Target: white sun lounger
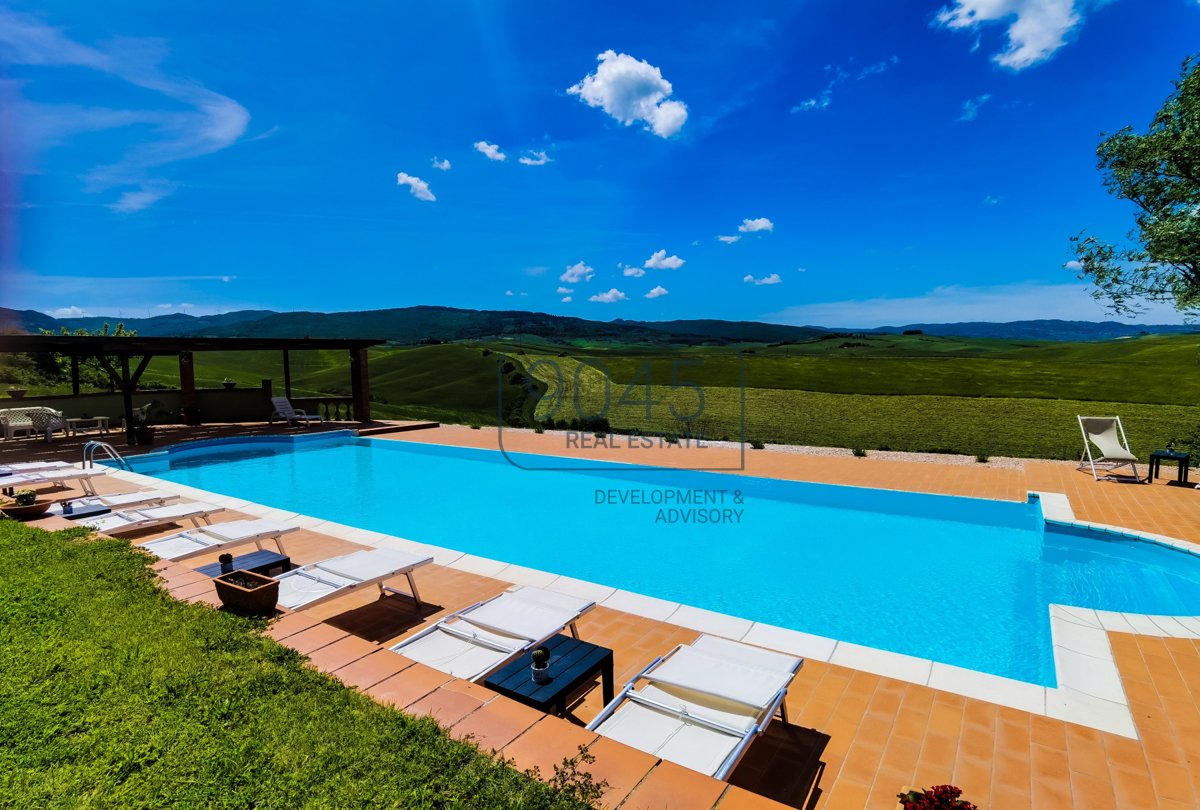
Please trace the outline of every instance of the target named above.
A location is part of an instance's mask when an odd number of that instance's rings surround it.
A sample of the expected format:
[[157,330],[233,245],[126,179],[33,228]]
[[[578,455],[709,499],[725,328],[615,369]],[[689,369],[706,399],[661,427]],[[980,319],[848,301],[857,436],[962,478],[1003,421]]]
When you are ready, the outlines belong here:
[[178,561],[201,555],[208,552],[219,551],[252,543],[261,550],[263,540],[273,539],[280,553],[284,554],[282,535],[298,530],[296,526],[265,518],[236,520],[184,531],[137,546],[160,558]]
[[477,680],[523,652],[540,644],[569,627],[577,638],[576,620],[596,605],[593,601],[523,585],[444,618],[435,625],[392,647],[392,651],[451,675],[467,680]]
[[384,585],[384,581],[403,574],[407,578],[411,595],[419,606],[421,602],[413,576],[414,569],[432,562],[434,558],[394,549],[375,549],[356,552],[305,566],[277,575],[280,585],[278,604],[293,610],[313,606],[363,587],[378,585],[381,598],[387,592],[400,594],[404,592]]
[[[1090,468],[1095,479],[1099,480],[1097,467],[1106,469],[1106,478],[1111,476],[1113,470],[1126,466],[1131,466],[1135,480],[1139,478],[1136,465],[1137,456],[1131,452],[1119,417],[1095,417],[1079,416],[1078,418],[1084,441],[1084,450],[1077,469]],[[1099,458],[1095,456],[1092,451],[1093,444],[1100,452]]]
[[19,472],[10,475],[0,476],[0,488],[15,488],[25,485],[53,484],[59,488],[66,488],[66,482],[77,481],[85,492],[94,496],[96,492],[91,479],[109,473],[109,468],[101,467],[85,470],[77,469],[68,464],[63,469],[56,467],[41,471]]
[[300,423],[307,427],[310,422],[324,423],[323,417],[318,414],[309,416],[303,409],[295,409],[286,397],[272,397],[271,400],[274,410],[269,419],[269,424],[273,423],[277,418],[283,419],[290,425],[294,423]]
[[187,502],[154,507],[118,511],[83,519],[78,522],[99,532],[110,534],[117,534],[138,531],[160,525],[190,520],[197,528],[203,523],[209,523],[209,516],[218,512],[224,511],[224,507],[198,502]]
[[588,730],[696,771],[722,779],[727,778],[757,735],[763,732],[778,710],[787,723],[785,699],[787,688],[803,663],[803,659],[709,635],[702,635],[690,645],[682,645],[651,663],[628,683],[618,696],[587,726]]
[[0,464],[0,479],[4,476],[16,473],[24,473],[66,469],[72,466],[67,462],[58,460],[52,461],[44,461],[22,462]]
[[[164,490],[140,490],[135,492],[81,497],[69,500],[74,509],[93,507],[105,507],[111,509],[151,505],[163,505],[177,501],[180,495]],[[61,501],[50,508],[49,514],[64,515]],[[66,513],[66,517],[71,517],[70,513]]]

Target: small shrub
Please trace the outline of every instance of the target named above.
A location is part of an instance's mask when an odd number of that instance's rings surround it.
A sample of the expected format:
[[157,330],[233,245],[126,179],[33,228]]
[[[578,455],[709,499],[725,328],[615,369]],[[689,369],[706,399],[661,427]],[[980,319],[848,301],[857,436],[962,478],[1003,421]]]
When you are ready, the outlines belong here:
[[664,439],[667,444],[679,444],[679,435],[672,433],[665,435]]
[[487,357],[491,355],[492,353],[493,352],[489,349],[485,348],[480,352],[483,357]]
[[877,450],[881,452],[891,452],[891,447],[885,444],[877,446]]
[[34,504],[37,499],[37,492],[33,490],[25,489],[17,491],[13,497],[15,504],[19,506],[28,506]]
[[533,432],[537,434],[545,434],[545,428],[540,424],[533,427]]
[[865,449],[856,447],[852,451],[853,456],[857,458],[862,458],[867,456],[867,452]]
[[470,423],[469,428],[473,430],[480,430],[481,428],[482,427],[478,424],[471,424]]
[[594,433],[595,438],[602,440],[607,439],[608,434],[598,431]]
[[752,449],[761,450],[765,448],[765,442],[758,440],[751,440],[750,445]]
[[975,804],[960,798],[962,790],[954,785],[939,785],[920,791],[912,790],[905,793],[897,794],[901,807],[905,810],[979,810]]
[[975,456],[975,461],[981,464],[985,464],[989,462],[989,455],[981,453],[977,453]]

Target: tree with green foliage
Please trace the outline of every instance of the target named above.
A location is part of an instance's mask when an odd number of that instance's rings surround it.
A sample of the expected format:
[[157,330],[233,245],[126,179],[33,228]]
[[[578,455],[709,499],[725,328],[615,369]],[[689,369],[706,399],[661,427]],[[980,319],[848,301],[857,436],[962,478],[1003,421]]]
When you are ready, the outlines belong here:
[[1116,246],[1085,232],[1071,239],[1082,279],[1090,281],[1095,288],[1092,294],[1120,315],[1141,312],[1144,302],[1168,302],[1181,312],[1194,314],[1200,311],[1200,53],[1184,60],[1179,80],[1144,134],[1127,127],[1105,138],[1097,147],[1098,165],[1110,194],[1135,204],[1135,224],[1124,246]]

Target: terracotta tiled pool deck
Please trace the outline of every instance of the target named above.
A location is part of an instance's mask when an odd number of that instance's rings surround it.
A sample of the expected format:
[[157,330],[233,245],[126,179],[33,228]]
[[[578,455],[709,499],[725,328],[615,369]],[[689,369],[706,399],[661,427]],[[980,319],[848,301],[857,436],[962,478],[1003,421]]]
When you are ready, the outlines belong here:
[[[570,720],[552,718],[390,652],[386,648],[449,613],[505,590],[511,583],[435,563],[421,569],[417,578],[425,605],[419,610],[411,599],[356,593],[279,619],[269,633],[308,656],[314,665],[382,701],[411,712],[430,714],[453,733],[500,752],[522,769],[537,767],[543,775],[586,743],[597,761],[586,769],[610,785],[603,802],[608,807],[750,808],[780,806],[823,808],[893,808],[900,788],[952,782],[982,808],[1200,808],[1200,640],[1108,632],[1138,735],[1133,739],[900,680],[815,660],[807,660],[786,698],[792,724],[774,723],[724,784],[602,738],[581,727],[601,709],[598,688],[572,707]],[[1101,483],[1063,463],[1027,462],[1022,469],[809,456],[748,450],[745,471],[749,474],[861,486],[1018,500],[1031,490],[1067,494],[1077,518],[1200,542],[1200,491],[1163,485],[1139,486]],[[600,605],[579,621],[580,636],[614,650],[618,684],[654,657],[696,637],[697,631]],[[737,452],[716,448],[567,451],[562,435],[505,432],[506,449],[562,455],[585,452],[600,459],[693,467],[700,452],[712,467],[738,463]],[[157,563],[165,586],[176,598],[215,602],[212,584],[191,568],[214,561],[216,554],[179,564]],[[288,535],[286,548],[296,565],[327,558],[362,546],[320,531],[320,525]],[[496,431],[441,428],[397,435],[401,439],[496,449]],[[125,491],[133,485],[115,476],[99,482],[101,491]],[[246,516],[231,508],[213,518],[219,521]],[[135,544],[169,533],[165,530],[133,537]]]

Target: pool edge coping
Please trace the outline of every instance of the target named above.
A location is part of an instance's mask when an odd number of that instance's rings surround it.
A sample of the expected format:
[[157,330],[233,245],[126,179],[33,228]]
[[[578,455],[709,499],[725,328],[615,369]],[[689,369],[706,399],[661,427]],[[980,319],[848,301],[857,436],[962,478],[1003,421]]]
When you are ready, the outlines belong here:
[[[767,648],[1064,721],[1133,739],[1140,739],[1108,635],[1111,631],[1163,637],[1200,639],[1200,617],[1130,614],[1049,604],[1051,636],[1057,686],[1047,687],[975,670],[759,622],[630,591],[304,515],[126,470],[112,469],[114,477],[160,488],[257,516],[291,522],[302,528],[369,547],[385,546],[430,554],[436,564],[518,585],[531,585],[585,598],[615,610],[699,632],[711,633]],[[1027,497],[1040,501],[1046,524],[1102,531],[1200,556],[1200,545],[1162,535],[1076,519],[1068,497],[1063,493],[1028,491]]]

